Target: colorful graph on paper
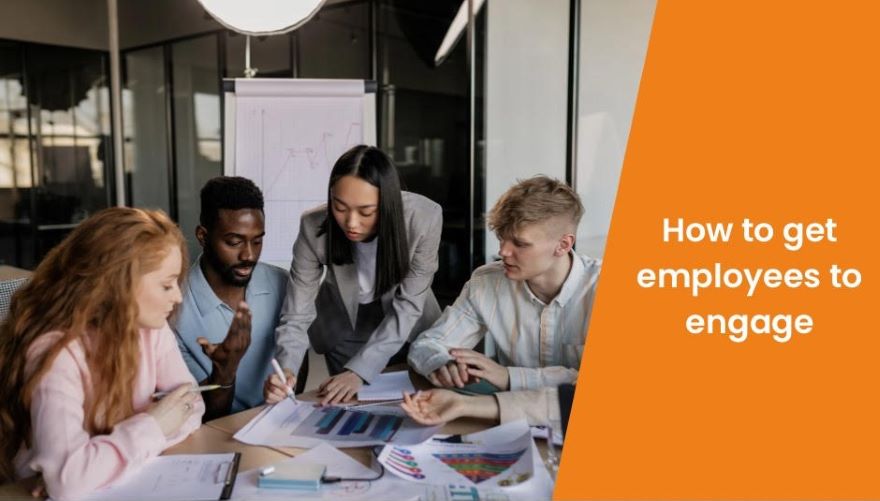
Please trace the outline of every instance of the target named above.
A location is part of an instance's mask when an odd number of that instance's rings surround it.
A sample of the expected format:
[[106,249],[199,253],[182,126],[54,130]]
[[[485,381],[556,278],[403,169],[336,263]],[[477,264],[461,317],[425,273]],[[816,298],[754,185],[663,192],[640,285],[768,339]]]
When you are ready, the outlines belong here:
[[[535,447],[528,424],[524,419],[507,423],[479,432],[458,437],[452,440],[436,436],[432,439],[416,444],[387,444],[378,456],[378,460],[390,474],[413,483],[426,484],[437,486],[452,485],[470,487],[455,490],[456,499],[478,492],[480,500],[496,499],[483,496],[497,488],[505,488],[528,482],[534,477],[535,465]],[[453,498],[447,492],[444,496],[427,498],[449,501]]]
[[479,483],[492,478],[504,472],[519,460],[527,449],[523,449],[509,453],[491,453],[487,452],[442,454],[433,454],[433,456],[458,473],[475,483]]
[[410,450],[397,447],[393,447],[388,456],[388,460],[385,464],[390,468],[405,476],[418,480],[427,478]]
[[349,410],[339,407],[326,407],[315,411],[296,428],[291,434],[308,436],[323,437],[332,440],[344,440],[360,441],[368,439],[387,443],[391,441],[403,425],[404,418],[400,416],[387,414],[377,414],[363,411]]

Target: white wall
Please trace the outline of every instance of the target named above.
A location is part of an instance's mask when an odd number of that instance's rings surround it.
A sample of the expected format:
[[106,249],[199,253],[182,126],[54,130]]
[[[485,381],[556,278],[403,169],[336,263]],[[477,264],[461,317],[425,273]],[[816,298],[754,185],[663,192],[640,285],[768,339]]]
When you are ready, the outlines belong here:
[[0,4],[0,39],[6,39],[101,50],[109,50],[107,4],[106,0],[3,0]]
[[582,0],[580,25],[578,130],[576,182],[586,210],[578,232],[578,252],[598,257],[603,255],[628,137],[656,4],[655,0]]
[[[485,106],[486,110],[486,207],[487,212],[502,193],[519,179],[544,174],[565,180],[566,162],[569,0],[496,0],[487,2],[487,37]],[[486,262],[491,260],[498,250],[497,240],[491,232],[486,232]]]

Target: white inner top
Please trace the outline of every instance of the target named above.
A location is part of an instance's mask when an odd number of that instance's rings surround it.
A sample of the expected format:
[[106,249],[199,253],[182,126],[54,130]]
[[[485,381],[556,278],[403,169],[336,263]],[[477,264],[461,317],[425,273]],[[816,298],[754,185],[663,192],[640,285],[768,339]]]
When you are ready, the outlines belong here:
[[372,241],[364,243],[355,243],[356,254],[355,259],[357,267],[359,290],[359,304],[367,304],[373,302],[375,287],[376,266],[377,246],[378,238],[374,238]]

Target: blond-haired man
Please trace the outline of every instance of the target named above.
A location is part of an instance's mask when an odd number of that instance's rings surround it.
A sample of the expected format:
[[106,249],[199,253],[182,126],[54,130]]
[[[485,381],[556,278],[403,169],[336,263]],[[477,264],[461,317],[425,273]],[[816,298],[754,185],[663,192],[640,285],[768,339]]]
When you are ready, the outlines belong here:
[[[411,366],[437,386],[460,387],[483,379],[502,390],[535,389],[575,382],[584,344],[600,267],[600,261],[573,253],[576,229],[583,212],[583,207],[577,194],[562,182],[542,175],[519,182],[508,190],[498,201],[488,215],[488,224],[500,241],[500,261],[485,265],[475,270],[459,296],[430,329],[423,332],[411,345],[408,359]],[[495,360],[472,350],[484,336],[489,336],[495,345]]]

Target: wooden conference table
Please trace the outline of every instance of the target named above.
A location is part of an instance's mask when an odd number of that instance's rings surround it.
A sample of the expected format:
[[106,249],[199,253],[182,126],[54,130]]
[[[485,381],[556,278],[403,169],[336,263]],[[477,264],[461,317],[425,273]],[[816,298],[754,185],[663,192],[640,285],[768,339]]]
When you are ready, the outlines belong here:
[[[286,458],[295,456],[307,450],[300,448],[253,446],[239,442],[232,438],[235,433],[261,411],[264,407],[259,407],[210,421],[204,424],[188,438],[179,444],[166,450],[163,454],[223,453],[238,452],[242,454],[239,471],[241,472],[270,465]],[[447,424],[440,432],[450,434],[465,434],[479,431],[495,426],[494,422],[472,418],[461,418]],[[33,500],[19,484],[7,484],[0,486],[0,500]],[[339,449],[368,467],[371,461],[371,453],[368,447]],[[306,401],[316,401],[315,391],[299,394],[298,399]],[[546,443],[541,439],[538,444],[542,457],[546,457]],[[417,388],[424,385],[416,383]]]

